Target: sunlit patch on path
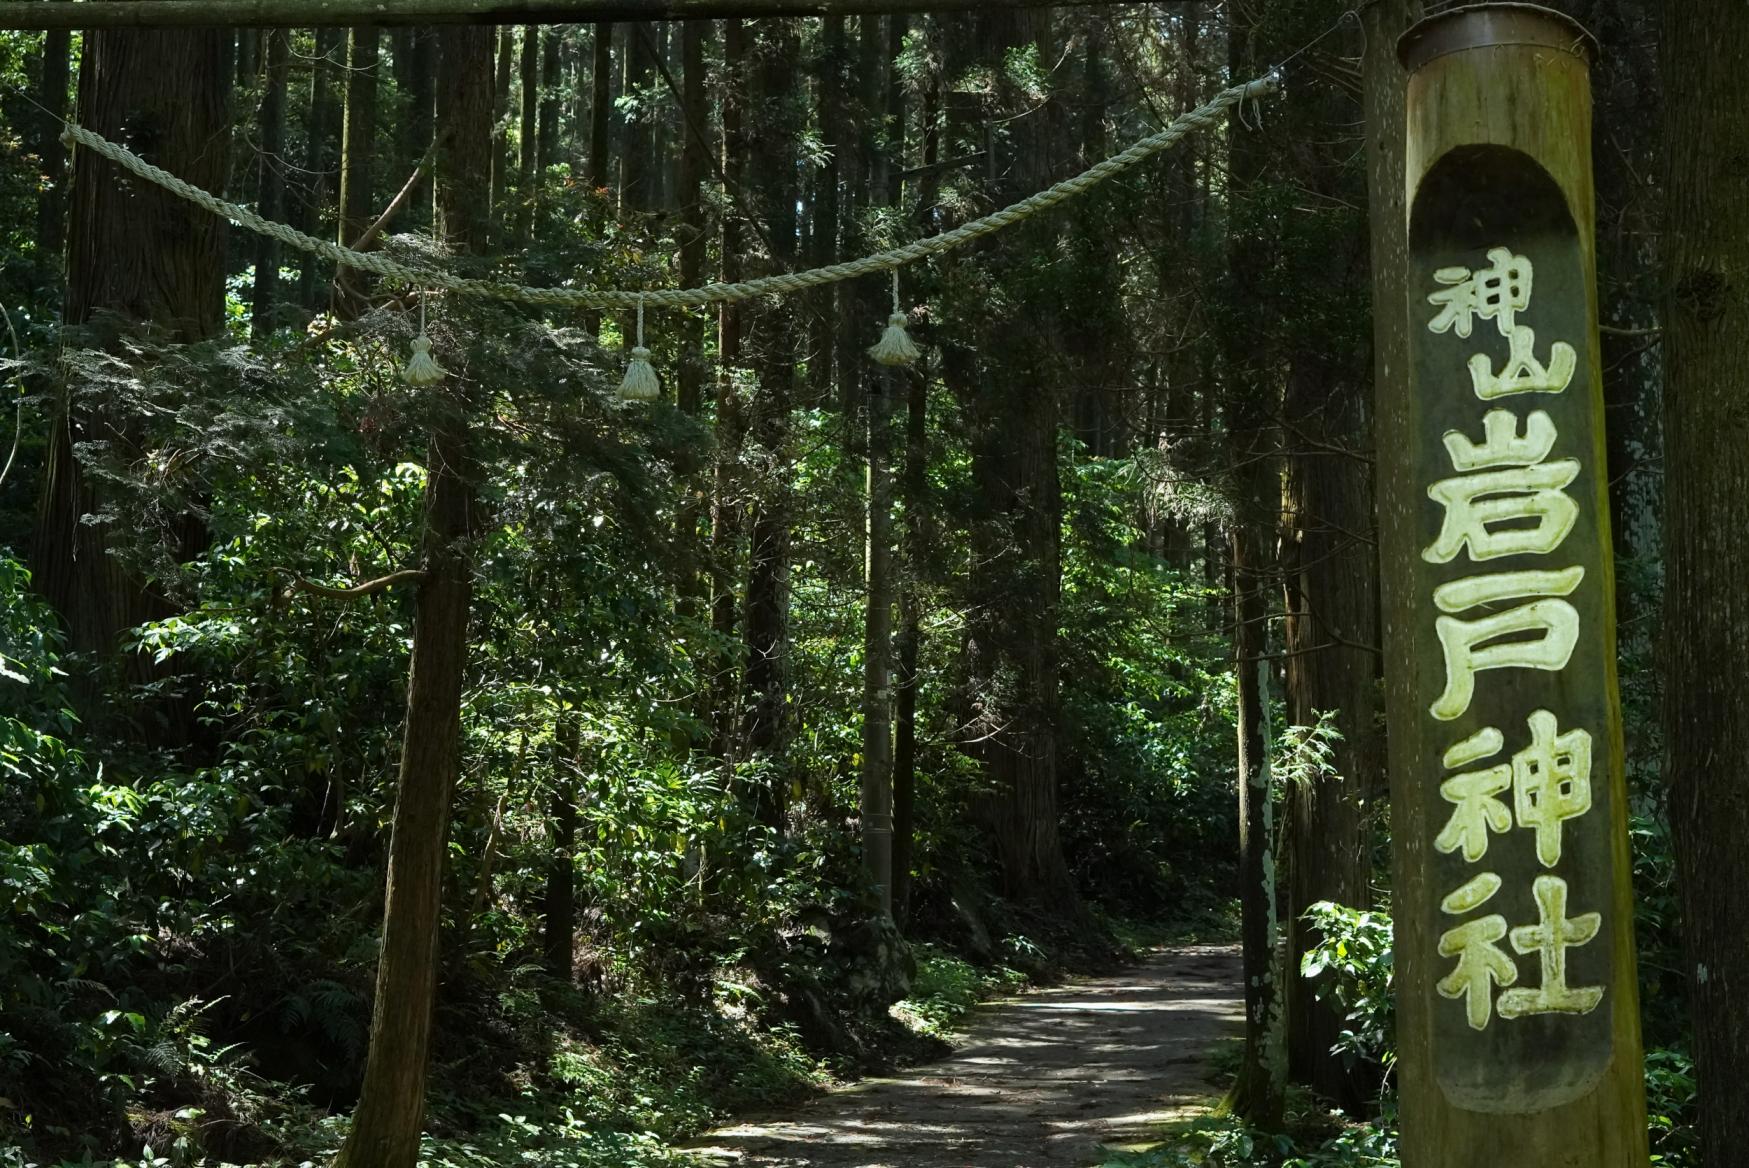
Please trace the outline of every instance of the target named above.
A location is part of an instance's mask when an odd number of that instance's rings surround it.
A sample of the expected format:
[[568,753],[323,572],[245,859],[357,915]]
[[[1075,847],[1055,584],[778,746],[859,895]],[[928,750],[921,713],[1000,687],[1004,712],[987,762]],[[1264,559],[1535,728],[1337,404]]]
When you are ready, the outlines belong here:
[[734,1168],[1042,1168],[1095,1163],[1102,1146],[1145,1142],[1162,1122],[1206,1106],[1210,1100],[1208,1053],[1220,1040],[1242,1034],[1239,953],[1235,947],[1191,946],[1160,953],[1114,977],[1061,986],[979,1009],[968,1018],[964,1040],[953,1056],[890,1078],[871,1080],[813,1101],[787,1120],[739,1125],[714,1133],[696,1151]]

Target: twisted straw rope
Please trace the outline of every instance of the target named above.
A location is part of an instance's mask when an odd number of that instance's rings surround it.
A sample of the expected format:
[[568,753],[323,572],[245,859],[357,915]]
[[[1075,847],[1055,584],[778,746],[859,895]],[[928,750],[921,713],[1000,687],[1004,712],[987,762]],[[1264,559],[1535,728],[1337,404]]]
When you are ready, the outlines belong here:
[[441,270],[400,263],[378,253],[364,253],[300,232],[192,185],[85,128],[65,123],[62,142],[82,145],[139,176],[204,209],[245,228],[342,265],[419,286],[438,288],[462,295],[570,308],[606,309],[689,307],[736,302],[768,294],[785,294],[892,269],[958,247],[1009,226],[1074,197],[1168,147],[1192,131],[1212,126],[1229,107],[1279,90],[1279,77],[1273,73],[1226,90],[1204,105],[1177,118],[1170,125],[1076,175],[1013,204],[947,231],[858,259],[793,273],[782,273],[742,282],[714,283],[695,288],[634,291],[528,287],[505,282],[459,277]]

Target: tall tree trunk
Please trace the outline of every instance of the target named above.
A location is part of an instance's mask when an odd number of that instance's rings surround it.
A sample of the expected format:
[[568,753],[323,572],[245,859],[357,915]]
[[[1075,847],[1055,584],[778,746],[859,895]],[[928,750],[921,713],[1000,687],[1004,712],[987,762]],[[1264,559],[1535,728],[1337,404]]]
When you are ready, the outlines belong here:
[[[1235,625],[1233,640],[1237,685],[1241,935],[1246,1020],[1244,1050],[1239,1074],[1228,1101],[1233,1112],[1270,1131],[1280,1127],[1285,1104],[1286,1064],[1277,950],[1276,876],[1272,851],[1274,828],[1271,794],[1269,704],[1270,663],[1267,657],[1268,577],[1267,528],[1259,522],[1242,520],[1230,531]],[[1259,501],[1269,485],[1267,465],[1252,441],[1236,447],[1262,469],[1244,473]]]
[[[860,812],[865,867],[878,890],[882,912],[892,917],[894,811],[891,664],[893,649],[893,599],[891,432],[892,398],[902,375],[891,367],[876,375],[863,377],[866,418],[866,586],[862,756]],[[889,65],[890,82],[885,93],[885,119],[891,128],[893,147],[886,153],[883,164],[874,168],[871,196],[877,193],[890,207],[897,207],[904,141],[904,90],[898,82],[898,69]],[[889,16],[889,53],[902,46],[905,25],[901,16]],[[818,352],[830,352],[832,337],[827,333]],[[834,316],[828,303],[824,316],[830,323]],[[839,50],[842,54],[843,29],[838,27]],[[834,172],[834,229],[836,214],[836,176]]]
[[[735,374],[742,358],[743,310],[739,304],[723,304],[718,310],[718,377],[716,411],[719,448],[714,467],[711,506],[711,622],[718,644],[733,644],[738,615],[735,567],[744,528],[740,468],[745,426]],[[719,252],[723,282],[741,280],[745,207],[741,203],[747,170],[746,97],[743,74],[747,57],[745,26],[739,19],[723,21],[724,71],[728,81],[721,103],[722,132],[720,170],[722,178]],[[731,766],[735,758],[740,685],[739,667],[724,654],[715,661],[709,703],[715,716],[711,754]]]
[[[289,33],[284,30],[272,30],[267,33],[266,68],[259,127],[261,147],[258,159],[257,205],[259,213],[269,220],[278,221],[284,217],[284,170],[285,114],[289,57]],[[278,292],[280,253],[277,241],[263,235],[256,238],[251,309],[251,330],[258,340],[272,331]]]
[[357,26],[349,29],[340,187],[340,219],[338,241],[349,247],[375,219],[374,167],[379,33],[375,26]]
[[612,74],[611,50],[614,26],[609,22],[594,25],[592,48],[590,127],[588,154],[588,174],[591,185],[598,189],[605,189],[609,182],[611,119],[610,89]]
[[[193,341],[213,336],[223,327],[225,234],[223,222],[154,185],[132,178],[92,151],[79,151],[74,159],[65,321],[85,325],[101,312],[152,327],[160,340]],[[222,190],[227,172],[230,31],[99,31],[88,33],[83,44],[77,110],[79,123],[112,140],[125,141],[147,160],[207,190]],[[83,441],[104,441],[124,456],[138,453],[139,421],[119,408],[67,400],[53,418],[33,556],[33,581],[65,621],[71,649],[107,658],[121,631],[166,612],[150,583],[108,550],[108,528],[86,520],[102,513],[107,496],[100,479],[87,473],[74,452]],[[130,679],[143,682],[152,674],[148,657],[131,654],[124,665]],[[177,552],[191,554],[203,539],[190,519]]]
[[[973,488],[978,506],[971,530],[967,664],[973,702],[970,751],[982,764],[988,792],[981,806],[1009,896],[1034,903],[1082,929],[1093,928],[1063,856],[1058,827],[1059,628],[1062,497],[1058,459],[1059,379],[1051,376],[1057,321],[1036,294],[1019,298],[1013,311],[1028,321],[1028,328],[981,336],[978,358],[949,352],[944,370],[961,394],[969,421]],[[981,61],[1001,61],[1034,44],[1041,59],[1053,59],[1049,13],[980,13],[974,39]],[[1050,120],[1041,115],[1020,118],[1013,131],[1013,163],[994,195],[1003,203],[1047,184],[1052,170]],[[1013,114],[1034,104],[1004,78],[998,95],[999,113]]]
[[[901,533],[901,571],[898,578],[900,619],[895,648],[896,658],[893,766],[893,900],[895,917],[902,926],[908,916],[915,821],[917,746],[917,713],[927,550],[932,542],[929,531],[927,403],[930,379],[919,370],[903,379],[907,389],[904,462],[899,485],[904,523]],[[922,174],[919,184],[919,204],[926,232],[933,233],[933,207],[938,197],[940,136],[940,77],[926,80],[921,115]]]
[[[402,78],[406,107],[398,142],[398,158],[394,173],[396,182],[403,181],[424,158],[434,138],[436,33],[430,28],[406,29],[405,46],[406,60]],[[400,214],[408,229],[423,227],[430,223],[431,195],[422,192],[416,204],[408,207]]]
[[575,939],[575,836],[578,817],[576,781],[578,762],[579,727],[576,713],[560,710],[553,739],[553,767],[550,812],[552,820],[552,842],[542,906],[543,927],[542,934],[543,952],[547,968],[554,976],[568,981],[572,974]]
[[1372,811],[1384,792],[1383,753],[1378,714],[1377,584],[1372,525],[1372,482],[1364,450],[1336,453],[1366,442],[1371,422],[1364,404],[1364,370],[1335,370],[1316,358],[1300,356],[1289,374],[1285,410],[1296,437],[1286,469],[1286,686],[1290,721],[1300,726],[1314,726],[1323,714],[1335,714],[1330,773],[1309,776],[1288,791],[1285,924],[1288,940],[1285,983],[1290,1073],[1351,1113],[1365,1105],[1372,1085],[1331,1050],[1344,1028],[1343,1010],[1316,999],[1316,983],[1299,975],[1301,956],[1320,939],[1302,918],[1311,904],[1326,900],[1361,909],[1370,907]]
[[[838,249],[841,174],[843,157],[850,150],[850,128],[844,114],[847,79],[845,17],[828,15],[823,22],[822,43],[817,60],[817,117],[826,157],[815,174],[816,190],[813,201],[810,264],[821,267],[834,261]],[[844,285],[826,285],[811,295],[811,338],[808,371],[810,395],[816,402],[831,401],[836,361],[837,296],[849,294]]]
[[[710,32],[709,21],[687,21],[682,25],[682,106],[683,138],[679,161],[679,196],[682,236],[679,252],[679,280],[682,287],[695,287],[703,280],[708,244],[704,183],[709,166],[709,125],[706,87],[705,44]],[[686,325],[678,381],[677,403],[684,412],[695,415],[701,411],[704,370],[701,330],[694,324]]]
[[246,89],[254,84],[261,72],[261,44],[264,30],[249,28],[236,31],[234,61],[236,69],[236,83],[239,88]]
[[497,28],[495,44],[496,53],[493,74],[492,139],[493,143],[489,186],[491,214],[495,217],[501,216],[507,195],[510,170],[508,136],[511,84],[514,66],[515,26],[505,25]]
[[537,156],[540,78],[539,73],[539,26],[529,25],[523,28],[520,64],[520,126],[518,184],[516,204],[514,246],[526,247],[532,233]]
[[538,119],[537,167],[543,173],[557,161],[560,129],[560,95],[563,84],[562,44],[563,34],[559,28],[545,28],[542,33],[541,84]]
[[37,202],[36,248],[39,270],[46,276],[59,279],[65,241],[67,195],[66,186],[67,152],[60,139],[61,126],[68,104],[70,68],[70,34],[67,29],[45,31],[41,49],[34,99],[40,107],[37,117],[38,129],[33,149],[40,160],[42,183]]
[[[1240,856],[1239,872],[1246,1013],[1244,1057],[1229,1102],[1234,1112],[1265,1128],[1278,1128],[1284,1112],[1287,1067],[1278,954],[1278,914],[1270,772],[1267,636],[1271,544],[1279,526],[1281,495],[1275,418],[1279,407],[1276,354],[1258,351],[1257,338],[1265,333],[1257,299],[1237,289],[1222,347],[1226,350],[1226,393],[1223,408],[1234,509],[1228,532],[1234,625],[1233,640],[1237,689]],[[1233,210],[1229,227],[1228,270],[1256,280],[1270,270],[1280,244],[1260,200],[1267,155],[1260,130],[1235,113],[1229,122],[1229,180]],[[1255,10],[1228,9],[1229,68],[1232,76],[1245,75],[1256,46]]]
[[[460,707],[471,603],[476,475],[469,428],[477,394],[464,373],[451,375],[434,394],[422,554],[425,576],[418,586],[405,728],[390,845],[383,932],[364,1084],[350,1133],[336,1160],[337,1168],[414,1168],[422,1128],[437,971],[443,860],[459,751]],[[446,97],[440,108],[436,195],[440,231],[451,248],[464,254],[483,250],[489,217],[492,95],[492,33],[488,28],[445,28],[439,32],[439,69]]]
[[[597,23],[593,30],[590,98],[590,131],[587,162],[589,183],[602,201],[597,206],[598,213],[594,225],[598,239],[605,233],[605,217],[610,211],[606,200],[610,181],[612,109],[611,96],[613,23]],[[600,313],[592,311],[584,314],[585,330],[593,336],[599,333]]]
[[[695,287],[703,282],[708,249],[705,181],[709,162],[709,109],[706,96],[705,45],[712,29],[709,21],[686,21],[681,28],[681,145],[677,190],[680,212],[679,282],[682,287]],[[702,617],[710,588],[704,573],[704,549],[700,528],[706,509],[706,481],[702,473],[688,477],[676,520],[677,537],[685,565],[681,594],[682,609],[694,620]],[[689,312],[681,317],[681,348],[677,380],[677,404],[689,417],[702,414],[705,373],[703,321]],[[708,695],[712,688],[706,685],[701,692]]]
[[1742,841],[1749,836],[1749,775],[1739,763],[1749,755],[1749,693],[1737,679],[1749,652],[1749,543],[1742,526],[1749,509],[1749,447],[1744,443],[1745,387],[1749,385],[1749,205],[1743,198],[1743,144],[1749,141],[1749,89],[1741,75],[1749,54],[1749,8],[1732,0],[1668,1],[1663,6],[1665,190],[1664,421],[1664,734],[1669,808],[1691,982],[1702,1162],[1719,1168],[1742,1163],[1749,1120],[1749,885],[1742,879]]
[[[857,19],[857,39],[851,76],[844,82],[850,97],[838,111],[845,146],[837,156],[838,202],[835,216],[842,254],[853,255],[873,250],[863,213],[880,197],[874,176],[880,154],[881,80],[884,46],[881,17],[869,14]],[[845,419],[857,417],[865,378],[872,375],[864,352],[871,311],[884,311],[881,285],[871,280],[845,284],[836,298],[837,323],[831,332],[835,339],[836,408]],[[847,426],[847,432],[855,436],[855,426]]]
[[[306,123],[305,187],[302,194],[301,225],[305,233],[314,235],[320,232],[330,193],[334,188],[338,155],[336,132],[339,126],[339,113],[333,82],[334,70],[342,48],[344,31],[339,28],[319,28],[315,35],[315,58],[311,64],[311,87]],[[314,310],[321,306],[327,284],[323,278],[327,267],[323,261],[305,252],[301,258],[298,299],[307,309]]]
[[[622,218],[629,212],[652,210],[659,205],[653,144],[654,120],[649,110],[634,105],[625,122],[619,157],[619,208]],[[655,25],[650,22],[635,22],[625,26],[626,47],[623,62],[622,97],[645,97],[650,86],[655,66]]]
[[891,917],[894,861],[892,700],[890,666],[893,647],[892,502],[890,467],[890,398],[899,375],[890,370],[866,379],[866,573],[861,787],[859,812],[865,870],[878,890],[881,911]]
[[[1285,894],[1281,917],[1287,936],[1284,987],[1290,1074],[1352,1113],[1375,1094],[1366,1070],[1331,1052],[1344,1027],[1343,1011],[1334,1003],[1317,1001],[1318,984],[1300,975],[1301,957],[1319,938],[1302,917],[1313,902],[1332,901],[1359,909],[1370,907],[1372,825],[1385,789],[1383,744],[1379,721],[1378,593],[1371,467],[1370,382],[1362,317],[1303,316],[1274,331],[1285,354],[1282,566],[1285,604],[1286,692],[1290,722],[1311,727],[1322,714],[1334,715],[1330,773],[1306,775],[1286,793],[1283,857]],[[1356,125],[1360,115],[1357,93],[1316,82],[1330,65],[1319,49],[1289,67],[1288,85],[1306,84],[1313,92],[1287,112],[1268,151],[1288,182],[1314,195],[1296,214],[1303,226],[1282,247],[1286,280],[1294,287],[1321,286],[1336,303],[1363,303],[1367,276],[1363,178],[1352,164],[1355,140],[1319,132],[1321,127]],[[1327,17],[1315,4],[1280,8],[1269,38],[1277,45],[1300,44],[1326,26]]]
[[[789,708],[789,583],[792,510],[789,434],[796,371],[795,318],[792,306],[779,298],[756,317],[759,395],[754,405],[751,432],[762,466],[751,528],[745,626],[747,711],[744,737],[750,751],[771,759],[781,753],[793,724]],[[755,175],[770,250],[768,268],[777,271],[793,268],[797,255],[797,187],[793,159],[800,130],[800,108],[793,94],[793,77],[799,54],[799,35],[792,22],[776,19],[760,22],[761,46],[758,68],[759,101],[751,105],[764,114],[753,144]],[[760,822],[781,832],[785,824],[787,785],[782,776],[766,776],[753,793],[753,806]]]
[[922,640],[922,579],[928,536],[924,529],[927,485],[927,408],[928,380],[918,372],[903,378],[907,391],[905,458],[901,486],[905,524],[901,535],[900,624],[896,640],[897,663],[892,766],[893,810],[892,858],[894,915],[902,925],[906,917],[910,898],[915,816],[919,663]]

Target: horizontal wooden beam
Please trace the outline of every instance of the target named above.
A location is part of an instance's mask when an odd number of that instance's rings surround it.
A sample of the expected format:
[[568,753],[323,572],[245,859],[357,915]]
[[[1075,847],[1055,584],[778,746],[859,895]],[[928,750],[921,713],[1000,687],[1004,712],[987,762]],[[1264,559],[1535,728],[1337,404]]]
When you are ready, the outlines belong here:
[[975,9],[1012,9],[1142,2],[1138,0],[0,0],[0,29],[229,27],[406,26],[454,24],[554,24],[730,18],[793,17],[960,11]]

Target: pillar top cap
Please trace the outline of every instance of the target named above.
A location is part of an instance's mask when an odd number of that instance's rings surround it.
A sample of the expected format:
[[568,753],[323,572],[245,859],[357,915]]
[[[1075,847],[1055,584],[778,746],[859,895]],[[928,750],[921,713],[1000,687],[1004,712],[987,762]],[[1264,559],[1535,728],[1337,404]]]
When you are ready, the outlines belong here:
[[1510,45],[1541,46],[1578,55],[1588,64],[1596,60],[1600,49],[1596,40],[1580,23],[1562,13],[1536,4],[1516,2],[1492,2],[1455,7],[1425,18],[1409,28],[1398,41],[1399,60],[1411,74],[1439,56],[1470,49]]

